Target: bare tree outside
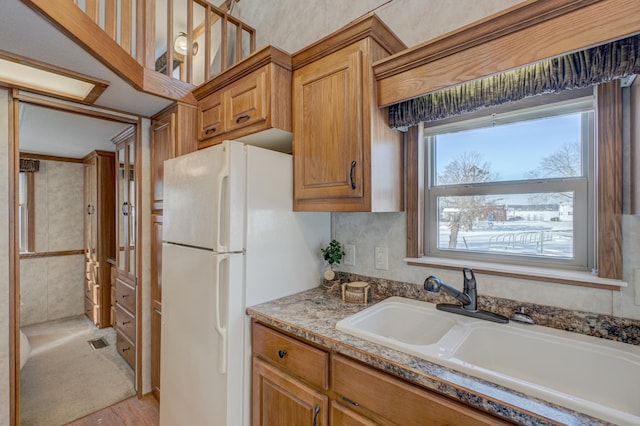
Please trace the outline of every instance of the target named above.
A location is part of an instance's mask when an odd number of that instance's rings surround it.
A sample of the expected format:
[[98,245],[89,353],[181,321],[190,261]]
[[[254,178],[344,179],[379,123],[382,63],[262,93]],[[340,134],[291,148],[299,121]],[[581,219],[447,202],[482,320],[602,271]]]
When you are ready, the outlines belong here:
[[[559,149],[542,159],[537,168],[527,173],[527,176],[532,179],[541,178],[577,177],[582,175],[581,169],[582,163],[580,142],[566,142]],[[531,204],[535,204],[573,202],[573,192],[567,192],[565,193],[557,193],[552,196],[546,196],[543,194],[538,194],[534,199],[530,199]]]
[[[446,166],[442,175],[438,176],[438,185],[474,183],[496,181],[499,176],[491,171],[491,164],[483,159],[478,152],[464,152]],[[444,209],[448,210],[449,227],[451,231],[449,238],[449,248],[455,249],[457,245],[458,235],[461,228],[472,231],[474,221],[486,210],[487,202],[486,196],[480,195],[469,197],[444,197],[441,213]]]

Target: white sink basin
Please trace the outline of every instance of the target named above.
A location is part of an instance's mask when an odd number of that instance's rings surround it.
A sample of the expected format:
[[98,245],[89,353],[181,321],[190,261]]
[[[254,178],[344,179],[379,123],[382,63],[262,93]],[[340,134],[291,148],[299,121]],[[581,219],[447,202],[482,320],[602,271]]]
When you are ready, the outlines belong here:
[[621,425],[640,425],[640,347],[539,326],[533,326],[514,323],[498,324],[436,310],[433,304],[393,296],[337,323],[336,328],[349,334],[387,346],[550,402]]

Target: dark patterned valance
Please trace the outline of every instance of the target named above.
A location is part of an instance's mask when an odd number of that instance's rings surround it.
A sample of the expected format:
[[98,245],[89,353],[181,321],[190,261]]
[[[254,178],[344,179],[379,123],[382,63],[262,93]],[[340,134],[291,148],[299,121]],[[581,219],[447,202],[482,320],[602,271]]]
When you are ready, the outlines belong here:
[[39,160],[29,159],[20,159],[20,172],[38,172],[40,167],[40,162]]
[[393,105],[389,109],[389,126],[395,128],[409,127],[422,122],[434,121],[487,107],[520,100],[532,96],[572,89],[583,88],[635,74],[640,74],[640,35],[638,35],[581,51],[554,58],[488,77],[441,90],[416,98]]

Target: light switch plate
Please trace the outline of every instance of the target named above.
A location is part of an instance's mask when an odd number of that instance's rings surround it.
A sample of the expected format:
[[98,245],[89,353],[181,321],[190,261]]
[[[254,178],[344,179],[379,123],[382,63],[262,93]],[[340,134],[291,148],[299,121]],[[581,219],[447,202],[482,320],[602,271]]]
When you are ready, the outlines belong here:
[[389,270],[388,263],[388,247],[375,247],[374,253],[375,265],[375,269],[384,270]]
[[355,254],[356,246],[353,244],[345,244],[344,247],[345,254],[344,259],[344,264],[346,265],[355,266]]

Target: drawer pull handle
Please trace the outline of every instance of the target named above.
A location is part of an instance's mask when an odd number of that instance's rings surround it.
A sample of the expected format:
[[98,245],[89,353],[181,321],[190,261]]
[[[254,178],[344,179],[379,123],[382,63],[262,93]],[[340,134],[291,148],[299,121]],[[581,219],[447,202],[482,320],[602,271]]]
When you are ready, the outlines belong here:
[[351,400],[350,399],[343,396],[342,397],[343,401],[344,401],[354,406],[358,406],[360,405],[356,402]]
[[121,297],[124,299],[128,297],[130,295],[126,294],[123,294]]
[[282,349],[278,351],[278,356],[281,360],[282,359],[287,355],[287,351]]
[[122,324],[122,326],[125,326],[131,322],[129,321],[123,321]]
[[215,133],[217,129],[215,128],[217,127],[213,127],[213,128],[206,129],[205,131],[205,135],[209,135]]
[[351,163],[350,172],[350,181],[352,190],[355,190],[356,188],[356,184],[354,178],[354,173],[356,165],[356,161],[352,161]]
[[244,115],[242,116],[241,116],[236,119],[236,123],[239,124],[239,123],[248,121],[251,118],[250,115]]
[[122,349],[122,351],[123,353],[129,351],[130,349],[130,347],[126,347]]
[[320,405],[317,404],[314,409],[313,423],[312,424],[313,426],[317,426],[317,420],[320,410]]

